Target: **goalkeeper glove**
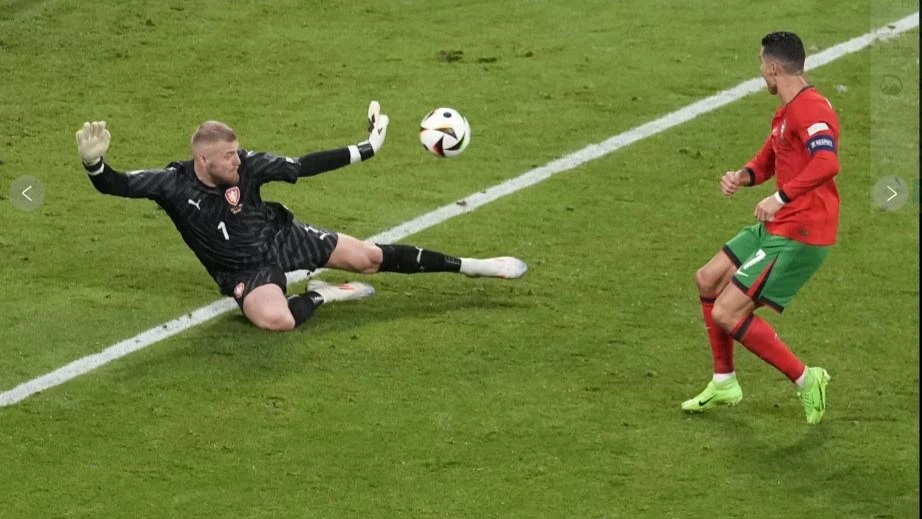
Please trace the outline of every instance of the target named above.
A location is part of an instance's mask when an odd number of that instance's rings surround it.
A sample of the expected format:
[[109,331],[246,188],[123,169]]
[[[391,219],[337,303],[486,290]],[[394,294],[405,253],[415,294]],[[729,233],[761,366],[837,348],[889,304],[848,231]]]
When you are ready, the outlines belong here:
[[379,152],[384,143],[386,136],[389,120],[388,116],[380,113],[380,104],[376,101],[371,101],[368,110],[368,126],[369,136],[368,140],[361,142],[356,145],[349,146],[351,161],[353,163],[369,159]]
[[96,165],[100,161],[110,145],[111,136],[108,130],[106,130],[106,124],[103,120],[102,122],[85,122],[82,128],[76,132],[76,138],[78,151],[85,165],[90,166]]

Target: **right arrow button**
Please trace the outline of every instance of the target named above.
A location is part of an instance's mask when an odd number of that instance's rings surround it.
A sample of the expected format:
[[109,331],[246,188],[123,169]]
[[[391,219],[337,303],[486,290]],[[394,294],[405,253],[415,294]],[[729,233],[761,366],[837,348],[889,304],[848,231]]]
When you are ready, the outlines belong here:
[[900,177],[891,175],[880,178],[875,185],[872,193],[875,205],[880,209],[886,211],[896,211],[903,207],[910,197],[910,194],[907,183]]

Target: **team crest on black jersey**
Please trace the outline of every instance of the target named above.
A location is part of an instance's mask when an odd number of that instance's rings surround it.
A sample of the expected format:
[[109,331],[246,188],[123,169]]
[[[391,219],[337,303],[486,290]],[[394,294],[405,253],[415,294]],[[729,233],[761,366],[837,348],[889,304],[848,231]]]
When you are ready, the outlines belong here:
[[235,186],[230,188],[225,191],[225,198],[227,202],[231,205],[231,210],[233,214],[239,213],[242,209],[242,204],[240,204],[240,192],[239,187]]
[[225,191],[225,197],[228,203],[232,206],[238,205],[240,198],[240,192],[239,188],[235,186]]

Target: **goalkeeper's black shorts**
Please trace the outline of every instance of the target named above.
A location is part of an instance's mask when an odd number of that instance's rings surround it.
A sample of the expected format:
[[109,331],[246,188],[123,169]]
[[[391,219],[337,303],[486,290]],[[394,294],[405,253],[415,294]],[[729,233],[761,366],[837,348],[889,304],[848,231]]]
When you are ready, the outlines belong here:
[[313,271],[326,265],[338,241],[338,233],[294,221],[276,235],[268,253],[266,260],[255,268],[232,272],[214,272],[212,275],[223,295],[233,297],[241,308],[245,297],[254,289],[265,284],[276,284],[286,293],[287,287],[286,272],[301,270]]

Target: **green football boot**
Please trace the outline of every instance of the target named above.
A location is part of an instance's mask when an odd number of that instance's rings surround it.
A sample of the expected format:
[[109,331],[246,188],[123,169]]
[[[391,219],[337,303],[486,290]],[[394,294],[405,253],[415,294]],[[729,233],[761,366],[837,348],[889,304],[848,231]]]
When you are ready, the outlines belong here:
[[798,396],[803,406],[807,423],[811,425],[819,424],[822,420],[826,409],[826,389],[830,376],[825,369],[818,367],[807,368],[806,380],[804,388],[797,391]]
[[689,412],[703,412],[718,406],[735,406],[743,399],[743,392],[735,376],[720,383],[716,383],[712,380],[707,386],[705,390],[693,398],[686,401],[681,404],[683,410]]

